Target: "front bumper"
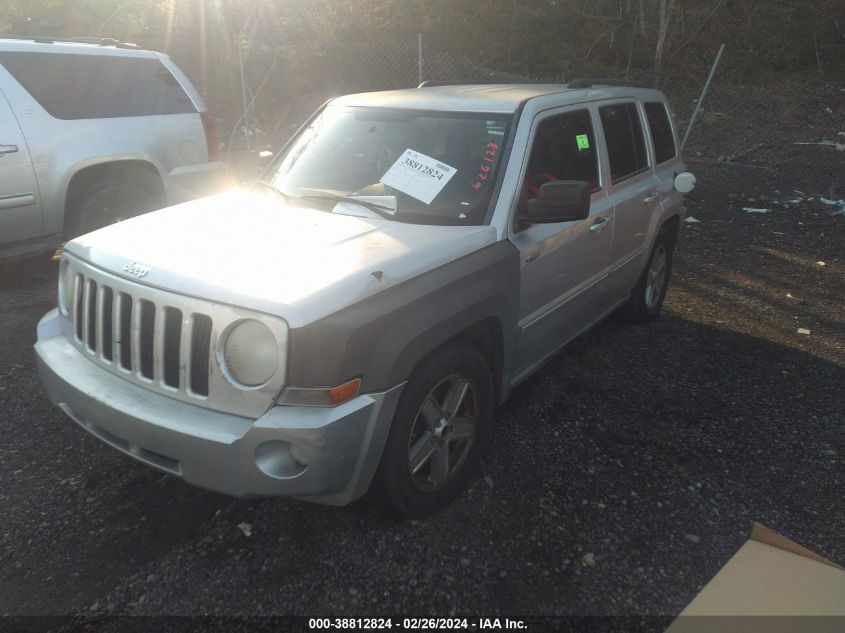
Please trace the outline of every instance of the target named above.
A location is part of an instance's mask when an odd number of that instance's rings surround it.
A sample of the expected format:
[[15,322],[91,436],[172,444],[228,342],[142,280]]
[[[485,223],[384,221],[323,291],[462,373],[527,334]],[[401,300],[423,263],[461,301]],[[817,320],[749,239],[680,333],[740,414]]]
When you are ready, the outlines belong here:
[[163,396],[135,385],[102,369],[84,356],[60,333],[57,309],[41,318],[35,347],[41,378],[50,400],[87,431],[131,457],[204,488],[235,496],[292,496],[326,504],[344,505],[365,493],[375,473],[403,384],[383,393],[362,395],[335,408],[275,406],[256,420],[209,410]]

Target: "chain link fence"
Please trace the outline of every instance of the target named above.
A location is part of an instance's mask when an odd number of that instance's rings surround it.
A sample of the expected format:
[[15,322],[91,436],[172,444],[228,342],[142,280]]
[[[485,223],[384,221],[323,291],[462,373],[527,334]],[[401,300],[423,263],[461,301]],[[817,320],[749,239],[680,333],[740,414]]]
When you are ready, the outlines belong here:
[[[684,153],[689,167],[698,174],[702,189],[709,194],[708,198],[741,206],[794,205],[812,200],[820,209],[835,213],[843,210],[835,203],[845,197],[845,127],[842,116],[845,111],[845,92],[839,85],[813,78],[800,81],[763,86],[714,83],[694,124]],[[695,99],[688,90],[672,96],[679,122],[685,127]]]
[[[709,204],[725,207],[735,201],[781,201],[813,198],[833,213],[842,210],[834,204],[845,196],[845,87],[816,75],[789,82],[778,81],[760,85],[738,85],[720,77],[718,70],[684,149],[685,158],[699,180],[699,196],[705,196]],[[576,77],[531,78],[483,67],[463,56],[426,47],[424,42],[375,38],[369,41],[333,42],[332,51],[343,50],[342,56],[315,48],[296,51],[286,58],[251,56],[243,66],[244,97],[241,103],[239,91],[229,91],[234,95],[210,104],[220,117],[224,149],[234,170],[243,178],[255,175],[255,152],[265,148],[278,149],[322,102],[346,93],[413,87],[423,80],[510,82],[564,82]],[[674,109],[680,137],[686,129],[705,79],[704,75],[692,81],[667,81],[664,88]],[[597,72],[601,77],[650,81],[646,72]]]

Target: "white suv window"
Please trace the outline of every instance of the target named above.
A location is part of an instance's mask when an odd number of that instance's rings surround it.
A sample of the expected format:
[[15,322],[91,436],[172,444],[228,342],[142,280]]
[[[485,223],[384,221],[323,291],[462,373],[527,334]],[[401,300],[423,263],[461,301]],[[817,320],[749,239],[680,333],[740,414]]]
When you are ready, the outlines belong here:
[[191,100],[168,70],[158,59],[103,55],[17,52],[0,52],[0,63],[51,116],[64,120],[176,114],[198,112]]
[[675,157],[676,151],[674,137],[666,107],[661,103],[653,102],[655,103],[645,103],[644,106],[655,152],[655,160],[657,164],[662,163]]
[[606,106],[599,108],[602,125],[604,131],[610,165],[611,180],[614,184],[641,172],[648,168],[648,160],[642,127],[636,105],[632,102]]
[[568,112],[550,117],[541,122],[537,129],[532,147],[525,179],[525,184],[529,198],[537,195],[542,184],[556,180],[576,180],[588,182],[592,191],[596,191],[600,188],[596,150],[591,117],[588,110],[582,109]]

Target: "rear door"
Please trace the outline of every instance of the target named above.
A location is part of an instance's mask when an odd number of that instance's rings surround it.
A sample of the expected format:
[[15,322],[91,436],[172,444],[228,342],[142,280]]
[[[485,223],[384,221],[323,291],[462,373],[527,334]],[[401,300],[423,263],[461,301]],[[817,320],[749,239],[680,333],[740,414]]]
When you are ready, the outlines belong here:
[[614,227],[609,284],[614,295],[620,298],[630,292],[642,270],[649,227],[654,209],[660,203],[659,184],[651,165],[640,107],[634,99],[621,99],[603,103],[598,109],[607,151],[609,178],[608,194],[614,207]]
[[41,206],[33,167],[25,140],[10,106],[2,92],[0,92],[0,244],[6,244],[41,236],[42,227]]

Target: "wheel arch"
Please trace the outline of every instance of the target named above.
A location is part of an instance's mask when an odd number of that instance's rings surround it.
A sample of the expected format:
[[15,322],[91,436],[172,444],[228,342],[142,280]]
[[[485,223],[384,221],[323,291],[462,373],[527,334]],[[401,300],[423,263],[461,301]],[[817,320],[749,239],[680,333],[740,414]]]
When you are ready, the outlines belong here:
[[666,232],[670,235],[672,248],[677,244],[680,231],[680,215],[676,213],[663,220],[659,228],[659,232]]
[[424,332],[408,343],[398,356],[392,379],[397,382],[408,379],[416,368],[422,365],[433,355],[443,349],[462,343],[467,344],[477,350],[484,358],[490,368],[493,381],[495,404],[500,404],[506,396],[503,378],[505,374],[506,348],[501,316],[494,313],[479,319],[477,315],[486,313],[477,311],[480,306],[474,306],[461,315],[457,315],[448,321],[449,328],[437,328]]
[[155,194],[164,206],[166,202],[166,193],[162,176],[157,166],[149,160],[141,158],[114,160],[78,165],[74,170],[70,170],[64,192],[62,232],[66,235],[73,224],[77,212],[86,192],[98,183],[110,180],[130,180],[134,178],[147,178],[149,184],[156,188]]

